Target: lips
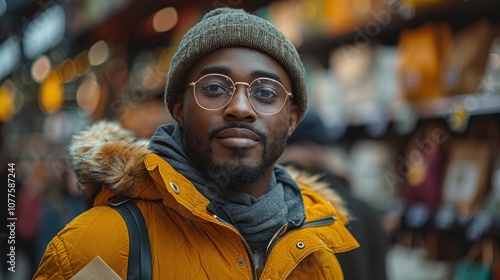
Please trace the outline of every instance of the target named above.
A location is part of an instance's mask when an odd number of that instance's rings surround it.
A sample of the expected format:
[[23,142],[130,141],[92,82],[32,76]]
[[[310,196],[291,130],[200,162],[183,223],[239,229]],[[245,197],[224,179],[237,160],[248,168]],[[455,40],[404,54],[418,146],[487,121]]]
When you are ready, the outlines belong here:
[[231,148],[242,148],[240,149],[250,148],[258,144],[261,138],[255,133],[248,129],[240,128],[228,128],[216,134],[216,137],[222,145]]

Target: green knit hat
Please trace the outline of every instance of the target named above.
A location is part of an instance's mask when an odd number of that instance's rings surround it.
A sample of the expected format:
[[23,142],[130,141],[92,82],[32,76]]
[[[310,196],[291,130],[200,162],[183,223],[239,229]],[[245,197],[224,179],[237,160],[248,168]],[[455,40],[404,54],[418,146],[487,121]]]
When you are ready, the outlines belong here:
[[172,59],[166,82],[165,101],[171,113],[178,96],[184,87],[184,80],[185,76],[192,66],[202,57],[218,49],[226,47],[246,47],[258,50],[272,57],[284,67],[290,76],[292,83],[293,102],[298,105],[301,119],[307,109],[307,100],[306,77],[304,66],[294,45],[273,25],[264,19],[246,12],[240,9],[218,8],[207,13],[200,22],[188,31],[181,40],[178,50]]

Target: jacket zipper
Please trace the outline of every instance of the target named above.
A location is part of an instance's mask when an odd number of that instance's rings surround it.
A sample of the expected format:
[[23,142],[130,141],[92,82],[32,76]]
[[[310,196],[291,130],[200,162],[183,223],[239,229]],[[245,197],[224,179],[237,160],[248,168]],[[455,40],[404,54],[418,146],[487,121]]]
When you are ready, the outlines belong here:
[[256,273],[255,261],[252,251],[250,247],[244,238],[234,225],[233,225],[226,221],[220,218],[216,215],[213,216],[220,222],[234,229],[240,237],[245,247],[250,260],[251,261],[252,279],[257,279],[256,277],[257,271]]
[[266,248],[266,252],[265,257],[266,257],[265,261],[267,262],[267,258],[268,256],[273,243],[278,240],[278,238],[282,236],[287,232],[289,224],[289,222],[287,222],[275,233],[268,244],[268,245]]

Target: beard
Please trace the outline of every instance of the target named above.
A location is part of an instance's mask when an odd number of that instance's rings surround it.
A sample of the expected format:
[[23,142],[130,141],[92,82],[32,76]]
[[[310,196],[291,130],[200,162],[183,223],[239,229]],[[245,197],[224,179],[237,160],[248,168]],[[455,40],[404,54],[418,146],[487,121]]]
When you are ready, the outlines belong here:
[[[238,185],[239,186],[247,186],[257,182],[263,176],[267,169],[275,163],[281,155],[285,147],[288,134],[287,128],[277,133],[277,136],[269,141],[265,134],[250,127],[244,124],[230,124],[213,129],[208,134],[208,143],[203,143],[203,138],[195,134],[193,129],[185,123],[183,125],[184,140],[184,144],[191,159],[200,172],[204,174],[210,179],[210,183],[214,183],[220,188],[224,189],[230,186]],[[248,153],[248,149],[233,149],[231,159],[223,163],[217,163],[214,153],[211,147],[211,143],[214,139],[216,134],[225,129],[234,127],[248,129],[257,134],[260,138],[263,151],[260,160],[256,164],[251,166],[247,164],[242,163],[241,159]]]

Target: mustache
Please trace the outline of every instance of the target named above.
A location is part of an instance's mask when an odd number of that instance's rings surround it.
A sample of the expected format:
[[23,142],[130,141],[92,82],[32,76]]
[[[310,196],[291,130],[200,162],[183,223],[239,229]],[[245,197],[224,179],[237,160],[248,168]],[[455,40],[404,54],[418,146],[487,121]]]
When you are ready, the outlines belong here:
[[250,126],[246,124],[236,123],[232,123],[224,125],[215,128],[209,131],[208,135],[209,137],[208,138],[210,141],[214,139],[218,133],[226,129],[233,128],[238,128],[247,129],[258,135],[263,143],[265,144],[267,142],[267,138],[264,132],[257,130]]

